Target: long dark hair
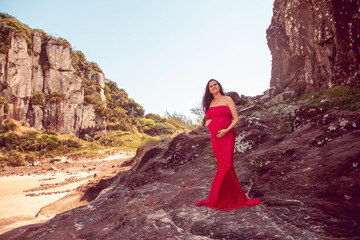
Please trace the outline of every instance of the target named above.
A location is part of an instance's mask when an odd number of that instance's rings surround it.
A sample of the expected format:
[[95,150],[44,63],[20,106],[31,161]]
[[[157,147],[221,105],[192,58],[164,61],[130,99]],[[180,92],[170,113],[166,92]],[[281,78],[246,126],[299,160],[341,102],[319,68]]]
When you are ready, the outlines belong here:
[[210,79],[207,83],[206,86],[205,91],[202,102],[202,108],[205,113],[207,112],[210,106],[211,101],[215,98],[213,96],[210,92],[209,87],[209,83],[212,81],[216,81],[220,88],[220,94],[224,96],[225,95],[223,89],[221,85],[218,81],[214,79]]

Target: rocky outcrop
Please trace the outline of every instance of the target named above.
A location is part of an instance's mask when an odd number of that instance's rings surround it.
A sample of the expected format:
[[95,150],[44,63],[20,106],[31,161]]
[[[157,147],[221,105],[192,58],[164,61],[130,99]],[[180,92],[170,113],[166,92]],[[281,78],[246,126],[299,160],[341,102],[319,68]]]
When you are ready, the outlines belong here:
[[[9,50],[7,54],[0,54],[0,91],[2,96],[6,101],[6,110],[5,104],[1,104],[0,117],[0,123],[6,118],[11,118],[20,121],[27,122],[30,126],[40,130],[46,129],[58,132],[62,134],[67,134],[72,133],[78,136],[93,135],[97,132],[105,132],[105,123],[103,118],[96,113],[96,107],[92,104],[87,103],[84,98],[84,94],[83,78],[94,82],[100,95],[99,102],[105,99],[104,93],[105,81],[105,75],[100,71],[95,71],[89,68],[80,69],[75,70],[72,64],[72,50],[70,44],[61,44],[55,39],[43,36],[44,33],[36,32],[32,32],[32,48],[28,49],[29,45],[24,36],[10,32],[9,36],[10,42]],[[42,96],[43,100],[39,101],[32,99],[36,95],[37,97]]]
[[338,85],[360,85],[360,16],[359,12],[360,6],[360,1],[318,0],[309,1],[295,0],[287,1],[275,0],[274,4],[272,21],[267,31],[267,35],[268,45],[271,51],[272,57],[272,73],[270,85],[276,89],[275,93],[291,90],[295,90],[298,93],[314,91],[332,87]]
[[237,107],[242,122],[236,127],[236,143],[234,157],[235,170],[244,189],[248,196],[262,198],[259,206],[229,211],[220,211],[202,207],[195,207],[194,204],[208,195],[216,169],[216,161],[212,152],[209,134],[205,126],[187,134],[181,134],[170,141],[159,142],[151,147],[139,149],[133,162],[134,166],[131,170],[118,174],[110,190],[94,200],[88,205],[71,210],[58,215],[47,223],[27,226],[0,235],[0,239],[187,239],[356,239],[360,228],[358,203],[360,199],[359,191],[360,163],[360,113],[349,112],[304,105],[300,103],[273,105],[265,108],[259,99],[256,104]]

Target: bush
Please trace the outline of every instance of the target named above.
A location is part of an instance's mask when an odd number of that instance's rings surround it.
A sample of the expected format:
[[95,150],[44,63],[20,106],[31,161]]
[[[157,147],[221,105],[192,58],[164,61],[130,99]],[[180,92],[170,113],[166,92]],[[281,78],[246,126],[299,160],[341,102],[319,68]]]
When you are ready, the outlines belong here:
[[99,103],[100,101],[101,103],[101,98],[99,93],[95,92],[93,92],[93,93],[85,95],[84,98],[84,102],[87,106],[87,104],[92,104],[94,105]]
[[61,144],[63,147],[74,148],[81,148],[82,146],[82,144],[81,144],[77,141],[69,139],[65,139],[67,140],[63,140],[62,139]]
[[57,136],[55,135],[53,135],[43,134],[40,139],[41,139],[41,149],[43,150],[45,149],[50,150],[54,150],[60,146],[59,140]]
[[145,131],[143,131],[147,134],[152,136],[165,135],[171,134],[175,132],[175,130],[171,127],[165,124],[161,123],[155,125],[149,129]]
[[25,155],[25,160],[26,162],[31,164],[35,162],[36,160],[36,156],[35,158],[34,154],[29,154]]
[[90,62],[90,66],[93,71],[98,72],[102,72],[101,68],[100,68],[96,62]]
[[112,131],[111,130],[115,131],[119,130],[126,131],[132,131],[132,124],[131,119],[125,118],[122,119],[121,118],[118,122],[114,123],[108,123],[107,127],[107,131],[108,130]]
[[0,134],[3,133],[10,132],[8,131],[13,131],[17,130],[20,126],[13,120],[6,119],[5,121],[4,119],[4,121],[0,127]]
[[100,102],[95,105],[95,111],[98,116],[102,118],[106,118],[106,119],[110,118],[111,114],[111,109],[109,109],[105,103]]
[[4,98],[5,97],[0,96],[0,108],[3,108],[4,110],[5,115],[8,111],[9,109],[8,101]]
[[123,108],[121,107],[117,107],[114,109],[118,116],[126,116],[127,111]]
[[25,160],[23,155],[14,150],[12,150],[7,153],[7,164],[10,166],[24,166],[28,163]]
[[30,101],[31,105],[37,105],[44,106],[45,104],[45,97],[43,93],[41,92],[35,92],[31,97]]
[[71,44],[65,39],[60,37],[61,38],[51,37],[54,41],[53,40],[52,44],[62,46],[69,48],[71,48]]
[[0,13],[0,23],[1,21],[0,30],[0,37],[1,35],[0,42],[0,53],[2,53],[7,54],[10,47],[10,32],[14,33],[15,36],[19,36],[23,37],[26,41],[28,46],[28,53],[30,54],[32,50],[32,31],[30,27],[22,23],[14,17],[6,13]]
[[142,118],[141,120],[140,118],[141,127],[144,132],[148,131],[149,130],[155,126],[155,121],[152,119]]
[[150,114],[146,114],[145,117],[145,118],[149,119],[153,119],[155,122],[156,123],[161,123],[166,122],[166,118],[164,118],[157,114],[149,113]]
[[60,92],[51,92],[49,96],[47,97],[47,101],[52,104],[53,103],[59,103],[66,99],[65,94]]
[[24,152],[25,151],[35,151],[39,150],[40,146],[37,136],[38,133],[34,131],[35,132],[26,132],[22,134],[20,134],[13,132],[9,132],[5,134],[1,134],[0,137],[0,147],[4,147],[8,150],[15,150]]

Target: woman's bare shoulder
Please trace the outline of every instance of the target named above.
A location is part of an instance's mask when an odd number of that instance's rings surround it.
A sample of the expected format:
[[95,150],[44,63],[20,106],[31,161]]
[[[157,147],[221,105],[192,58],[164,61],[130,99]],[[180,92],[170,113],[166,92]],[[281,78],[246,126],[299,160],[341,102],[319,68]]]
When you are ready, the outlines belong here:
[[230,102],[230,104],[235,102],[233,100],[230,96],[224,96],[224,98],[228,105]]

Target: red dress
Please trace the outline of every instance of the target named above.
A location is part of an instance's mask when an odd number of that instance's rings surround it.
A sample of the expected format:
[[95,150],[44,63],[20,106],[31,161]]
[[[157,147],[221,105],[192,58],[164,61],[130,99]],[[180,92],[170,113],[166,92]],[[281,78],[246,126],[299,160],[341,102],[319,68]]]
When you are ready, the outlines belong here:
[[211,140],[213,151],[217,160],[218,168],[214,179],[212,185],[208,199],[199,202],[194,205],[198,206],[205,205],[210,208],[221,210],[230,210],[259,204],[260,198],[252,199],[247,198],[237,178],[233,165],[233,154],[235,142],[235,132],[233,128],[221,138],[217,138],[216,136],[219,130],[227,128],[231,123],[232,115],[228,106],[224,105],[221,105],[209,108],[206,114],[206,118],[212,120],[208,126],[208,128],[211,134]]

